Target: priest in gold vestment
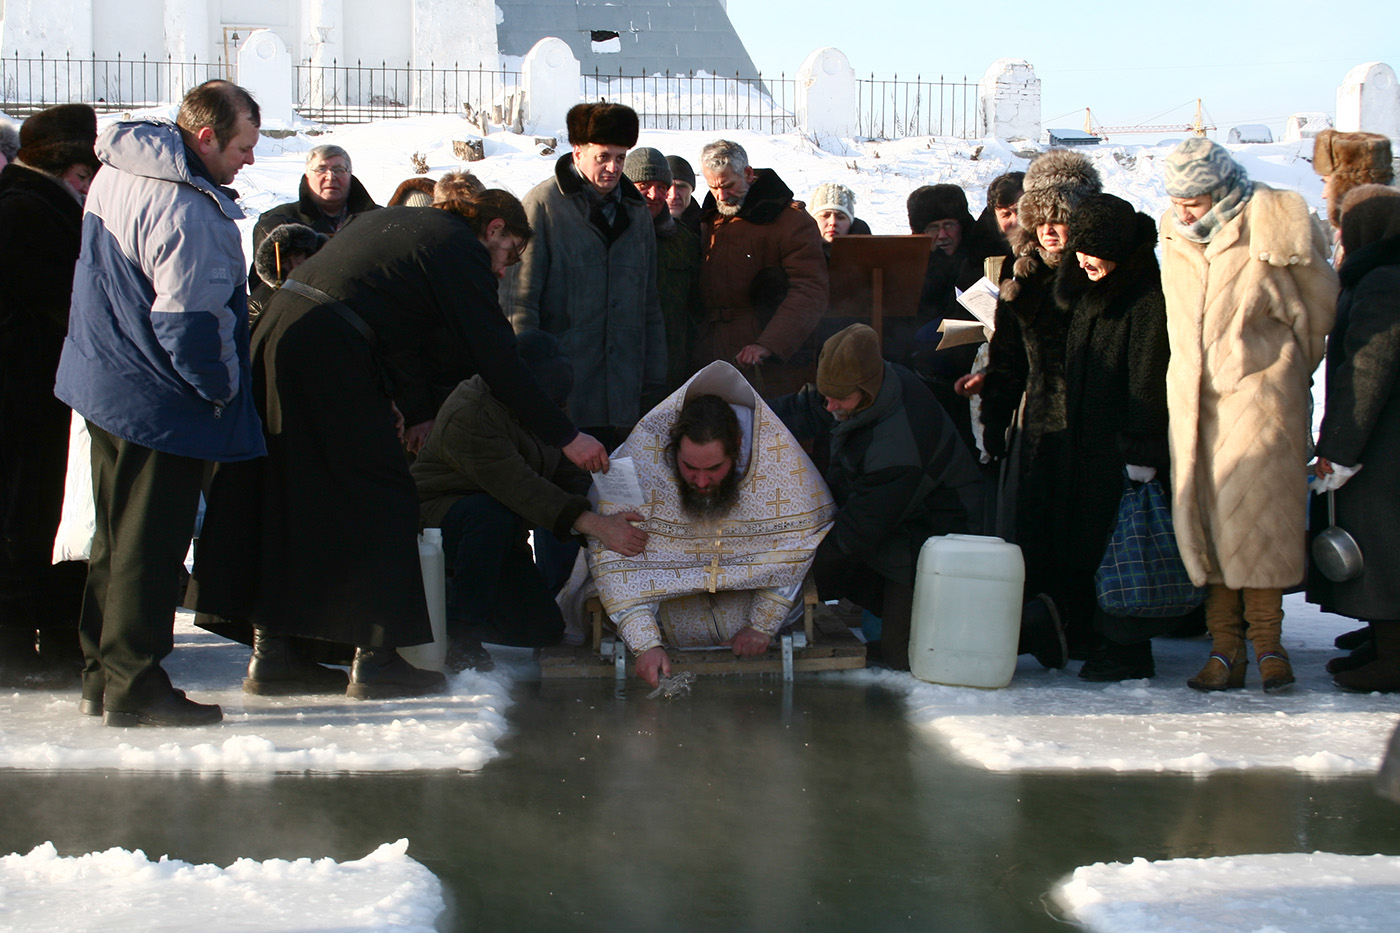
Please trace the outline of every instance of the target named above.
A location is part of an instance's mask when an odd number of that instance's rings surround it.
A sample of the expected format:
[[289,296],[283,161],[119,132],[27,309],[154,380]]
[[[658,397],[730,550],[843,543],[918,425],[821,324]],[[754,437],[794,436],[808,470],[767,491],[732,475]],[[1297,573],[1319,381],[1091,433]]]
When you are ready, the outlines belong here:
[[595,587],[607,614],[637,661],[637,673],[653,685],[670,670],[665,647],[729,646],[739,656],[762,654],[782,627],[800,613],[802,585],[818,545],[831,526],[835,508],[827,485],[793,436],[732,365],[721,361],[708,365],[641,419],[613,458],[632,457],[644,502],[641,506],[598,499],[599,513],[640,511],[648,538],[643,553],[627,558],[590,538],[586,558],[589,582],[578,571],[561,596],[561,603]]

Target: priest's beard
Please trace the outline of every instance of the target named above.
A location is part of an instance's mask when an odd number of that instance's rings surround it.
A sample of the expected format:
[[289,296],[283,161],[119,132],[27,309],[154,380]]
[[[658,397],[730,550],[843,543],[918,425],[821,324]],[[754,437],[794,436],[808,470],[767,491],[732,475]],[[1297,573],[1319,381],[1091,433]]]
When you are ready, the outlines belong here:
[[687,514],[696,519],[705,520],[716,518],[729,512],[737,502],[740,476],[737,469],[731,468],[728,474],[719,483],[704,490],[699,489],[678,476],[679,490],[682,507]]

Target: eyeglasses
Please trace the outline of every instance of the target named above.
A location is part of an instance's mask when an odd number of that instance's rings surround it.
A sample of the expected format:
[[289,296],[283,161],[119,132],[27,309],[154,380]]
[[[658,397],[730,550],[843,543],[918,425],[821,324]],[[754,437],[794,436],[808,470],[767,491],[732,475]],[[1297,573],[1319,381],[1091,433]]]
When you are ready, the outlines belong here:
[[310,174],[321,176],[330,174],[339,177],[349,176],[350,172],[350,168],[335,166],[319,166],[308,170]]
[[945,220],[939,221],[931,222],[925,226],[924,233],[928,234],[951,233],[959,230],[961,225],[959,221],[955,220]]

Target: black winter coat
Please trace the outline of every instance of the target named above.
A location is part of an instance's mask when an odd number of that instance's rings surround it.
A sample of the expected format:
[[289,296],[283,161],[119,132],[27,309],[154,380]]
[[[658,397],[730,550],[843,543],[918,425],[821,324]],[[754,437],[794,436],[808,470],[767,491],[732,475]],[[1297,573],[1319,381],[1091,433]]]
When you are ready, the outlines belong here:
[[1166,489],[1168,471],[1166,373],[1169,354],[1164,301],[1155,253],[1155,225],[1146,214],[1138,214],[1141,236],[1137,249],[1105,278],[1093,283],[1076,263],[1062,262],[1057,272],[1054,292],[1057,305],[1069,318],[1065,348],[1067,442],[1073,468],[1053,478],[1057,493],[1066,503],[1068,522],[1064,543],[1073,573],[1092,575],[1101,561],[1108,537],[1114,528],[1127,463],[1155,467]]
[[833,527],[817,550],[817,563],[859,559],[889,580],[912,585],[919,550],[929,536],[980,531],[976,523],[982,514],[980,474],[947,416],[917,374],[887,361],[880,390],[873,403],[841,423],[825,410],[824,398],[811,383],[798,392],[772,401],[771,406],[798,439],[829,443],[830,457],[825,477],[838,508]]
[[[1326,404],[1316,454],[1345,466],[1364,465],[1335,495],[1337,524],[1355,537],[1365,559],[1362,575],[1345,583],[1332,583],[1310,566],[1306,598],[1328,611],[1364,620],[1400,620],[1400,492],[1400,237],[1391,237],[1349,252],[1339,272],[1342,287],[1334,329],[1328,339],[1326,362]],[[1326,496],[1314,496],[1310,526],[1315,532],[1327,526]]]
[[[254,255],[264,239],[277,227],[284,224],[295,223],[306,225],[319,233],[333,235],[338,231],[312,198],[309,184],[304,175],[300,181],[297,201],[281,204],[261,213],[255,225],[252,240],[252,247]],[[352,175],[346,203],[348,219],[356,215],[379,207],[359,180]],[[262,283],[254,265],[250,265],[248,276],[248,288],[250,293]]]

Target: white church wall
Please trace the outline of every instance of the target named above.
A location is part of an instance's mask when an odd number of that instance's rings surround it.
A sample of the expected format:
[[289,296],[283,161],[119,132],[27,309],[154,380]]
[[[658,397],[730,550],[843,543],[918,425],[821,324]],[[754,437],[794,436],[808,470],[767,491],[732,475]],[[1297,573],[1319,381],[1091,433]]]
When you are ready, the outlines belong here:
[[163,39],[165,32],[165,5],[163,0],[129,0],[120,4],[93,2],[90,7],[92,28],[91,52],[99,59],[115,59],[119,52],[124,60],[139,60],[144,53],[149,59],[164,59],[166,55]]
[[343,39],[339,64],[353,66],[358,61],[366,67],[378,67],[383,63],[400,68],[413,59],[413,36],[414,26],[412,0],[343,0]]

